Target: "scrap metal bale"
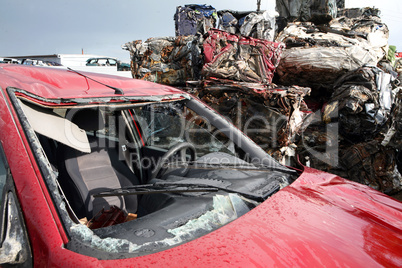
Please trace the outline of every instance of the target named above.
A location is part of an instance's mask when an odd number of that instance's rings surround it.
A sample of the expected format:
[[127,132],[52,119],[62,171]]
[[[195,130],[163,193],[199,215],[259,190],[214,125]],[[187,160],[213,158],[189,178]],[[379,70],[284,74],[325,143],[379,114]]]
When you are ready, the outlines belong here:
[[340,131],[342,135],[354,141],[365,141],[374,138],[388,120],[392,106],[392,88],[391,81],[393,76],[375,67],[362,67],[341,77],[334,85],[334,92],[324,110],[324,121],[328,122],[332,120],[331,117],[335,110],[339,117]]
[[149,38],[144,43],[140,40],[133,41],[125,44],[123,48],[130,51],[132,71],[133,78],[139,79],[171,85],[177,85],[184,84],[188,80],[195,80],[200,78],[200,73],[202,65],[202,61],[201,52],[199,44],[199,37],[195,36],[182,36],[178,37]]
[[202,71],[203,76],[206,78],[214,77],[246,82],[271,83],[275,70],[279,63],[283,47],[285,46],[281,43],[277,43],[266,40],[234,35],[224,31],[213,29],[208,32],[208,36],[205,39],[203,44],[204,52],[204,65]]
[[338,1],[340,6],[344,5],[343,1],[329,0],[276,0],[276,10],[279,12],[280,16],[285,18],[289,21],[300,21],[304,22],[307,21],[314,22],[318,24],[326,23],[333,19],[337,17],[337,13]]
[[342,152],[341,161],[348,172],[347,178],[354,181],[364,184],[387,194],[392,194],[402,190],[402,177],[397,168],[396,161],[396,151],[389,147],[385,147],[380,144],[381,142],[377,140],[373,140],[368,142],[359,143],[351,146]]
[[[401,139],[402,135],[402,94],[400,88],[392,89],[392,75],[376,67],[363,67],[344,75],[335,82],[333,94],[322,110],[305,119],[304,124],[299,133],[300,137],[297,150],[302,162],[318,169],[333,173],[348,179],[361,183],[388,194],[394,194],[402,189],[402,177],[398,168],[398,152],[402,147]],[[334,125],[333,130],[328,125]]]
[[174,16],[175,24],[175,32],[176,36],[181,36],[196,35],[197,33],[204,34],[211,28],[214,28],[217,20],[217,14],[215,8],[209,5],[189,4],[191,5],[179,6],[176,8],[176,12]]
[[209,105],[232,122],[255,142],[278,160],[284,163],[285,159],[292,153],[292,147],[300,127],[303,120],[310,112],[304,101],[304,97],[310,93],[310,88],[304,88],[295,86],[291,87],[279,87],[273,84],[269,85],[265,85],[257,83],[250,83],[219,79],[205,80],[201,85],[197,84],[195,88],[189,86],[183,89],[200,98]]
[[276,19],[277,13],[274,13],[266,11],[253,11],[243,12],[228,10],[222,10],[218,12],[219,22],[218,29],[226,31],[232,34],[240,34],[244,36],[248,36],[259,39],[263,39],[273,41],[275,36]]
[[302,163],[311,167],[338,175],[344,178],[361,183],[387,194],[393,194],[402,190],[402,177],[397,165],[398,161],[397,151],[393,147],[381,145],[381,137],[370,141],[355,143],[351,143],[336,132],[328,131],[327,125],[322,121],[318,121],[313,124],[309,124],[308,128],[303,130],[302,137],[297,145],[297,154]]
[[293,48],[284,50],[281,62],[278,67],[277,72],[279,77],[279,81],[283,84],[288,85],[296,84],[302,86],[308,86],[316,88],[321,88],[330,89],[337,78],[344,73],[355,69],[367,64],[377,64],[375,56],[368,51],[358,45],[352,46],[346,47],[322,47],[300,48]]
[[376,66],[379,61],[387,54],[388,30],[385,24],[382,24],[377,17],[366,17],[357,19],[337,18],[330,23],[330,27],[324,26],[317,26],[311,23],[293,23],[288,25],[280,34],[275,41],[286,43],[286,48],[283,52],[281,61],[277,69],[280,83],[287,85],[297,84],[297,85],[330,90],[336,79],[345,73],[366,65],[371,65]]

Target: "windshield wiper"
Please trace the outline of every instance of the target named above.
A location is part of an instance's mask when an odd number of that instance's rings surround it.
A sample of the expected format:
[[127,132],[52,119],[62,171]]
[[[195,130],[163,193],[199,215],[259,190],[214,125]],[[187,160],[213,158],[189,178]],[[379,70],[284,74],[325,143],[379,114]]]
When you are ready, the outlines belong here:
[[[235,193],[250,199],[261,202],[265,201],[266,199],[274,193],[280,190],[280,184],[276,181],[271,182],[262,189],[256,193],[245,191],[232,189],[227,186],[212,185],[207,183],[183,181],[184,182],[177,181],[172,182],[158,182],[158,184],[167,185],[185,186],[189,187],[194,186],[215,188],[229,193]],[[174,178],[174,177],[178,178],[180,177],[171,175],[170,178]],[[194,178],[195,180],[202,181],[203,179]],[[187,178],[190,179],[192,178]]]
[[281,189],[279,183],[273,184],[268,185],[268,189],[264,193],[258,194],[237,190],[232,189],[225,187],[201,183],[179,182],[181,181],[169,182],[165,182],[160,182],[149,184],[134,186],[127,187],[106,191],[93,195],[93,197],[121,196],[132,195],[152,194],[163,193],[172,193],[195,192],[215,192],[221,190],[230,193],[235,193],[250,199],[261,202],[266,200],[270,196]]
[[121,196],[134,195],[151,194],[166,193],[172,193],[195,192],[215,192],[219,190],[217,187],[206,185],[207,186],[201,185],[185,185],[177,183],[171,183],[159,182],[157,183],[140,185],[120,188],[121,189],[114,189],[106,191],[101,192],[92,196],[95,197]]

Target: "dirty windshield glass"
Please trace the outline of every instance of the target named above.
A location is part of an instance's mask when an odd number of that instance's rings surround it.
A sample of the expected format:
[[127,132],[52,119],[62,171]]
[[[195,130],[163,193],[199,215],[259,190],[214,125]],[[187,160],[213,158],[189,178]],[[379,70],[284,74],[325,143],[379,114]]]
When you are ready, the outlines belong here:
[[143,136],[142,138],[145,145],[168,149],[177,143],[188,142],[195,146],[198,158],[208,153],[217,152],[221,152],[233,154],[231,149],[233,145],[229,139],[210,124],[207,119],[197,114],[192,110],[185,106],[185,101],[173,102],[167,103],[151,104],[135,108],[134,112],[139,124]]

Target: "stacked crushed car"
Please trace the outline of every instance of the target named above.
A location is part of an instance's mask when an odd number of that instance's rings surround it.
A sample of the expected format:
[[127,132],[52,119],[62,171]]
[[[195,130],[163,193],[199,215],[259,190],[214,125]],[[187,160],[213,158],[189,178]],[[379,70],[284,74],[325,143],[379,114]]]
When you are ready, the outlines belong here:
[[402,69],[402,62],[395,55],[396,48],[388,45],[389,30],[381,20],[379,10],[374,8],[362,8],[344,9],[344,0],[295,1],[277,1],[279,16],[266,11],[242,12],[228,10],[216,11],[213,7],[205,5],[189,5],[177,7],[175,17],[176,37],[150,38],[144,42],[138,40],[124,44],[122,48],[130,51],[133,77],[179,87],[197,96],[224,115],[279,161],[288,165],[296,165],[297,156],[302,163],[370,186],[387,194],[393,194],[402,190],[401,162],[402,136],[402,95],[397,77]]

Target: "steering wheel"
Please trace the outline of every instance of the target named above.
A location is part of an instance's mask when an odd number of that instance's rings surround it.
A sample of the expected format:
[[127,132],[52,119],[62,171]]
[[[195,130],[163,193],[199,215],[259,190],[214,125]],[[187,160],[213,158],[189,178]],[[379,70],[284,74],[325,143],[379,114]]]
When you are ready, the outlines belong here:
[[[186,156],[186,152],[188,148],[190,151],[190,162],[195,160],[196,154],[195,147],[191,143],[185,142],[181,142],[183,143],[178,143],[176,144],[172,147],[163,155],[153,171],[152,170],[151,179],[155,178],[160,172],[162,168],[169,160],[174,155],[179,152],[180,156],[180,162],[185,163],[187,162]],[[186,166],[181,170],[179,175],[181,176],[185,176],[189,170],[188,165],[184,165]],[[167,171],[163,171],[160,175],[161,176]]]

